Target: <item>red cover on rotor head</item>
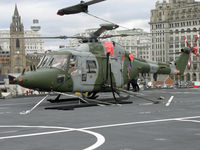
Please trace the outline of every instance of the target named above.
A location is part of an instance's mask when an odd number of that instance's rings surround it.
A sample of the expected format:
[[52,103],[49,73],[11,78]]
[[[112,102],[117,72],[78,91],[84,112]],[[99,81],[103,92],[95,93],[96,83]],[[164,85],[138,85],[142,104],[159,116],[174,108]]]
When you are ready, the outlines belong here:
[[130,60],[133,61],[134,57],[134,55],[135,54],[131,53],[129,55]]
[[106,48],[106,52],[111,54],[110,55],[110,56],[114,56],[114,46],[112,42],[108,41],[106,42],[104,42],[104,44]]

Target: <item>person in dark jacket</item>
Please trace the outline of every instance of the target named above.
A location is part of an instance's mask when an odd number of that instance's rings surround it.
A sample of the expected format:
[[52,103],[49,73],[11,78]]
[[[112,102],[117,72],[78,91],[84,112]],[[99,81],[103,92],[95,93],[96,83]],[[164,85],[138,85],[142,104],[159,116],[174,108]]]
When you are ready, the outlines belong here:
[[128,92],[130,90],[130,86],[131,84],[133,88],[133,92],[138,92],[139,90],[139,85],[137,84],[137,80],[134,79],[130,80],[130,82],[128,82],[127,87]]

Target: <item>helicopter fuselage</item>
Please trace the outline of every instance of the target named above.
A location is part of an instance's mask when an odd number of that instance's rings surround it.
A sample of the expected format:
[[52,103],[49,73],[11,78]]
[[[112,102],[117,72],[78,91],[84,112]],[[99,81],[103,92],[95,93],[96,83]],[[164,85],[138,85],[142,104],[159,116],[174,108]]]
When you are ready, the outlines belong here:
[[134,79],[138,79],[139,73],[167,74],[177,74],[181,71],[177,69],[175,64],[158,63],[150,61],[134,58],[130,59],[130,54],[118,44],[110,42],[113,47],[112,55],[108,55],[108,48],[105,42],[92,42],[90,43],[83,43],[76,47],[64,49],[46,54],[41,60],[36,70],[32,71],[26,72],[19,76],[16,80],[18,84],[24,87],[40,91],[46,91],[69,92],[105,92],[111,90],[109,85],[113,85],[115,87],[120,88],[131,80]]

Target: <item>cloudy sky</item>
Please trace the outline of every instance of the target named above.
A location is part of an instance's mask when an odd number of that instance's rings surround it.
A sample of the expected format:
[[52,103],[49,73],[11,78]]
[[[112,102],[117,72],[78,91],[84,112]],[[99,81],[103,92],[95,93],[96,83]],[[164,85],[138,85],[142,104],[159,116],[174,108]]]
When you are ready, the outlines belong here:
[[[36,18],[40,20],[41,29],[40,33],[44,36],[66,35],[69,36],[76,34],[78,32],[82,32],[88,28],[95,28],[104,22],[91,17],[84,14],[80,14],[65,16],[57,16],[57,10],[72,5],[76,4],[80,2],[80,0],[19,0],[0,0],[0,29],[8,29],[10,25],[12,16],[14,12],[15,3],[17,4],[19,13],[22,19],[25,29],[29,29],[32,24],[32,20]],[[106,0],[106,1],[93,5],[89,7],[89,13],[93,14],[100,17],[131,29],[132,28],[142,28],[146,31],[149,31],[149,24],[148,24],[150,16],[150,10],[155,8],[155,4],[157,0]],[[59,41],[51,41],[47,43],[46,42],[45,46],[51,46],[60,45]]]

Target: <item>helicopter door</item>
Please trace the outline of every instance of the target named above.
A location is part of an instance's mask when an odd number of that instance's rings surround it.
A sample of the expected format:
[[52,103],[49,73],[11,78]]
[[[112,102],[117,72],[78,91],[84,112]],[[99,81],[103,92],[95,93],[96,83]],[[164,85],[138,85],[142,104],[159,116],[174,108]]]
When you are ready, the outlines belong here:
[[94,85],[96,81],[98,72],[97,65],[97,61],[94,59],[84,59],[82,65],[82,83],[83,85],[87,85],[87,90],[92,90],[94,87]]
[[123,83],[122,78],[122,64],[121,57],[117,57],[115,58],[111,58],[111,66],[112,74],[114,77],[115,78],[113,82],[114,82],[114,84],[118,87],[122,87]]

